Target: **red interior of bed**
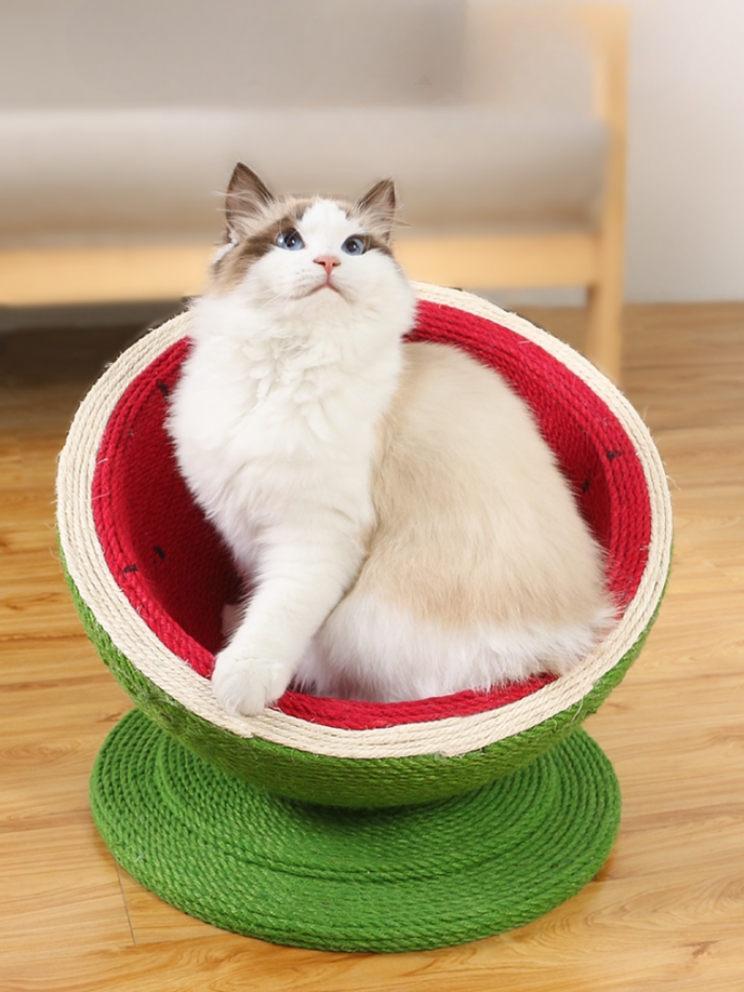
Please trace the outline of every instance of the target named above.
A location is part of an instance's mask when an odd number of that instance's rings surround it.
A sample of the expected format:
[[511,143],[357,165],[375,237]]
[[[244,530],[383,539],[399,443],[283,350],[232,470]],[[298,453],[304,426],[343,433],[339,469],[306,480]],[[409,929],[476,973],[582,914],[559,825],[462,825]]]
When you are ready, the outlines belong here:
[[[163,425],[168,399],[189,346],[186,338],[167,350],[132,382],[111,416],[102,442],[92,492],[96,528],[109,568],[134,608],[167,647],[207,678],[211,673],[215,653],[221,645],[220,617],[223,604],[239,599],[239,581],[228,552],[191,499],[178,472]],[[607,554],[608,584],[621,611],[633,597],[645,566],[650,533],[650,507],[644,476],[634,448],[616,418],[589,387],[544,350],[509,329],[454,308],[422,302],[413,339],[431,339],[464,348],[485,364],[497,368],[530,405],[574,490],[582,512]],[[511,703],[551,681],[547,676],[482,692],[465,692],[444,698],[389,704],[340,701],[287,692],[278,705],[285,713],[316,722],[355,730],[476,713]]]

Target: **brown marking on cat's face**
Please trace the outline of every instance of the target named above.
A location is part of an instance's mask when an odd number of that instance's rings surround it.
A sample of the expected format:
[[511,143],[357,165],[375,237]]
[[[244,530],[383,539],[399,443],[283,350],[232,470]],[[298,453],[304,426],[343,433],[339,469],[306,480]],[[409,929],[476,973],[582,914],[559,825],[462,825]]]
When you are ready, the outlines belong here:
[[[281,233],[296,230],[305,212],[313,201],[307,198],[284,197],[280,199],[274,198],[260,210],[243,217],[240,224],[240,239],[234,248],[226,253],[213,267],[213,287],[220,294],[229,292],[240,284],[251,265],[270,251],[277,243],[277,239]],[[224,244],[239,233],[236,223],[231,231],[229,223]]]
[[[305,211],[321,197],[274,196],[255,173],[239,162],[231,178],[226,196],[226,229],[222,243],[235,245],[215,262],[212,269],[212,289],[220,295],[230,292],[242,282],[250,266],[274,248],[280,234],[299,229]],[[330,198],[352,219],[360,222],[359,236],[363,239],[367,250],[376,250],[392,257],[390,238],[396,210],[396,197],[393,181],[388,179],[378,183],[355,204],[337,197]]]
[[374,237],[384,244],[389,245],[393,227],[396,223],[397,207],[397,198],[394,184],[391,179],[383,179],[376,184],[352,206],[349,216],[353,218],[359,218]]

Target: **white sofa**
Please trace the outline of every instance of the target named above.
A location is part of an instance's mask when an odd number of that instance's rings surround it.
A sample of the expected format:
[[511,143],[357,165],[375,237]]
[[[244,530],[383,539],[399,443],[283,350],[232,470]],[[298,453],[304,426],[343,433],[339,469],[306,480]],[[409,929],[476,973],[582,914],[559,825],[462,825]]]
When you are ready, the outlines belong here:
[[[177,296],[198,291],[205,261],[221,227],[219,195],[236,160],[246,161],[276,190],[321,190],[354,196],[383,175],[394,175],[404,207],[398,252],[413,277],[465,287],[587,284],[599,325],[588,343],[596,361],[617,379],[619,367],[619,315],[622,244],[622,106],[609,100],[621,84],[616,11],[596,4],[597,20],[551,4],[504,4],[481,0],[130,0],[124,5],[112,0],[29,0],[15,7],[4,35],[5,57],[0,64],[0,243],[0,305]],[[612,266],[608,301],[600,297]]]

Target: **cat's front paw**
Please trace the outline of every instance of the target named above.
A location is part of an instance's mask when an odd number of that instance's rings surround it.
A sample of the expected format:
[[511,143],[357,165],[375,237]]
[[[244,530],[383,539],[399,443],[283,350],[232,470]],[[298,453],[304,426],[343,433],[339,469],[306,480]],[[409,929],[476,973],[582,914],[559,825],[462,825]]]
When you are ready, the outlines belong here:
[[246,657],[229,647],[217,655],[212,680],[213,691],[219,704],[229,713],[251,716],[260,714],[264,709],[277,701],[286,689],[291,677],[284,666],[276,662],[253,657]]

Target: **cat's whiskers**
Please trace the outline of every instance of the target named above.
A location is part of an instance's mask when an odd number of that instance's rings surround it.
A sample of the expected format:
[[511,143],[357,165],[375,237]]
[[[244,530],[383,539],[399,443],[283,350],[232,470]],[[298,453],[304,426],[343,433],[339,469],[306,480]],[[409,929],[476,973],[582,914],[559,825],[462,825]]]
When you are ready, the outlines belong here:
[[289,302],[292,298],[290,294],[286,292],[280,292],[266,299],[260,306],[255,308],[259,313],[268,307],[278,302],[285,303]]

